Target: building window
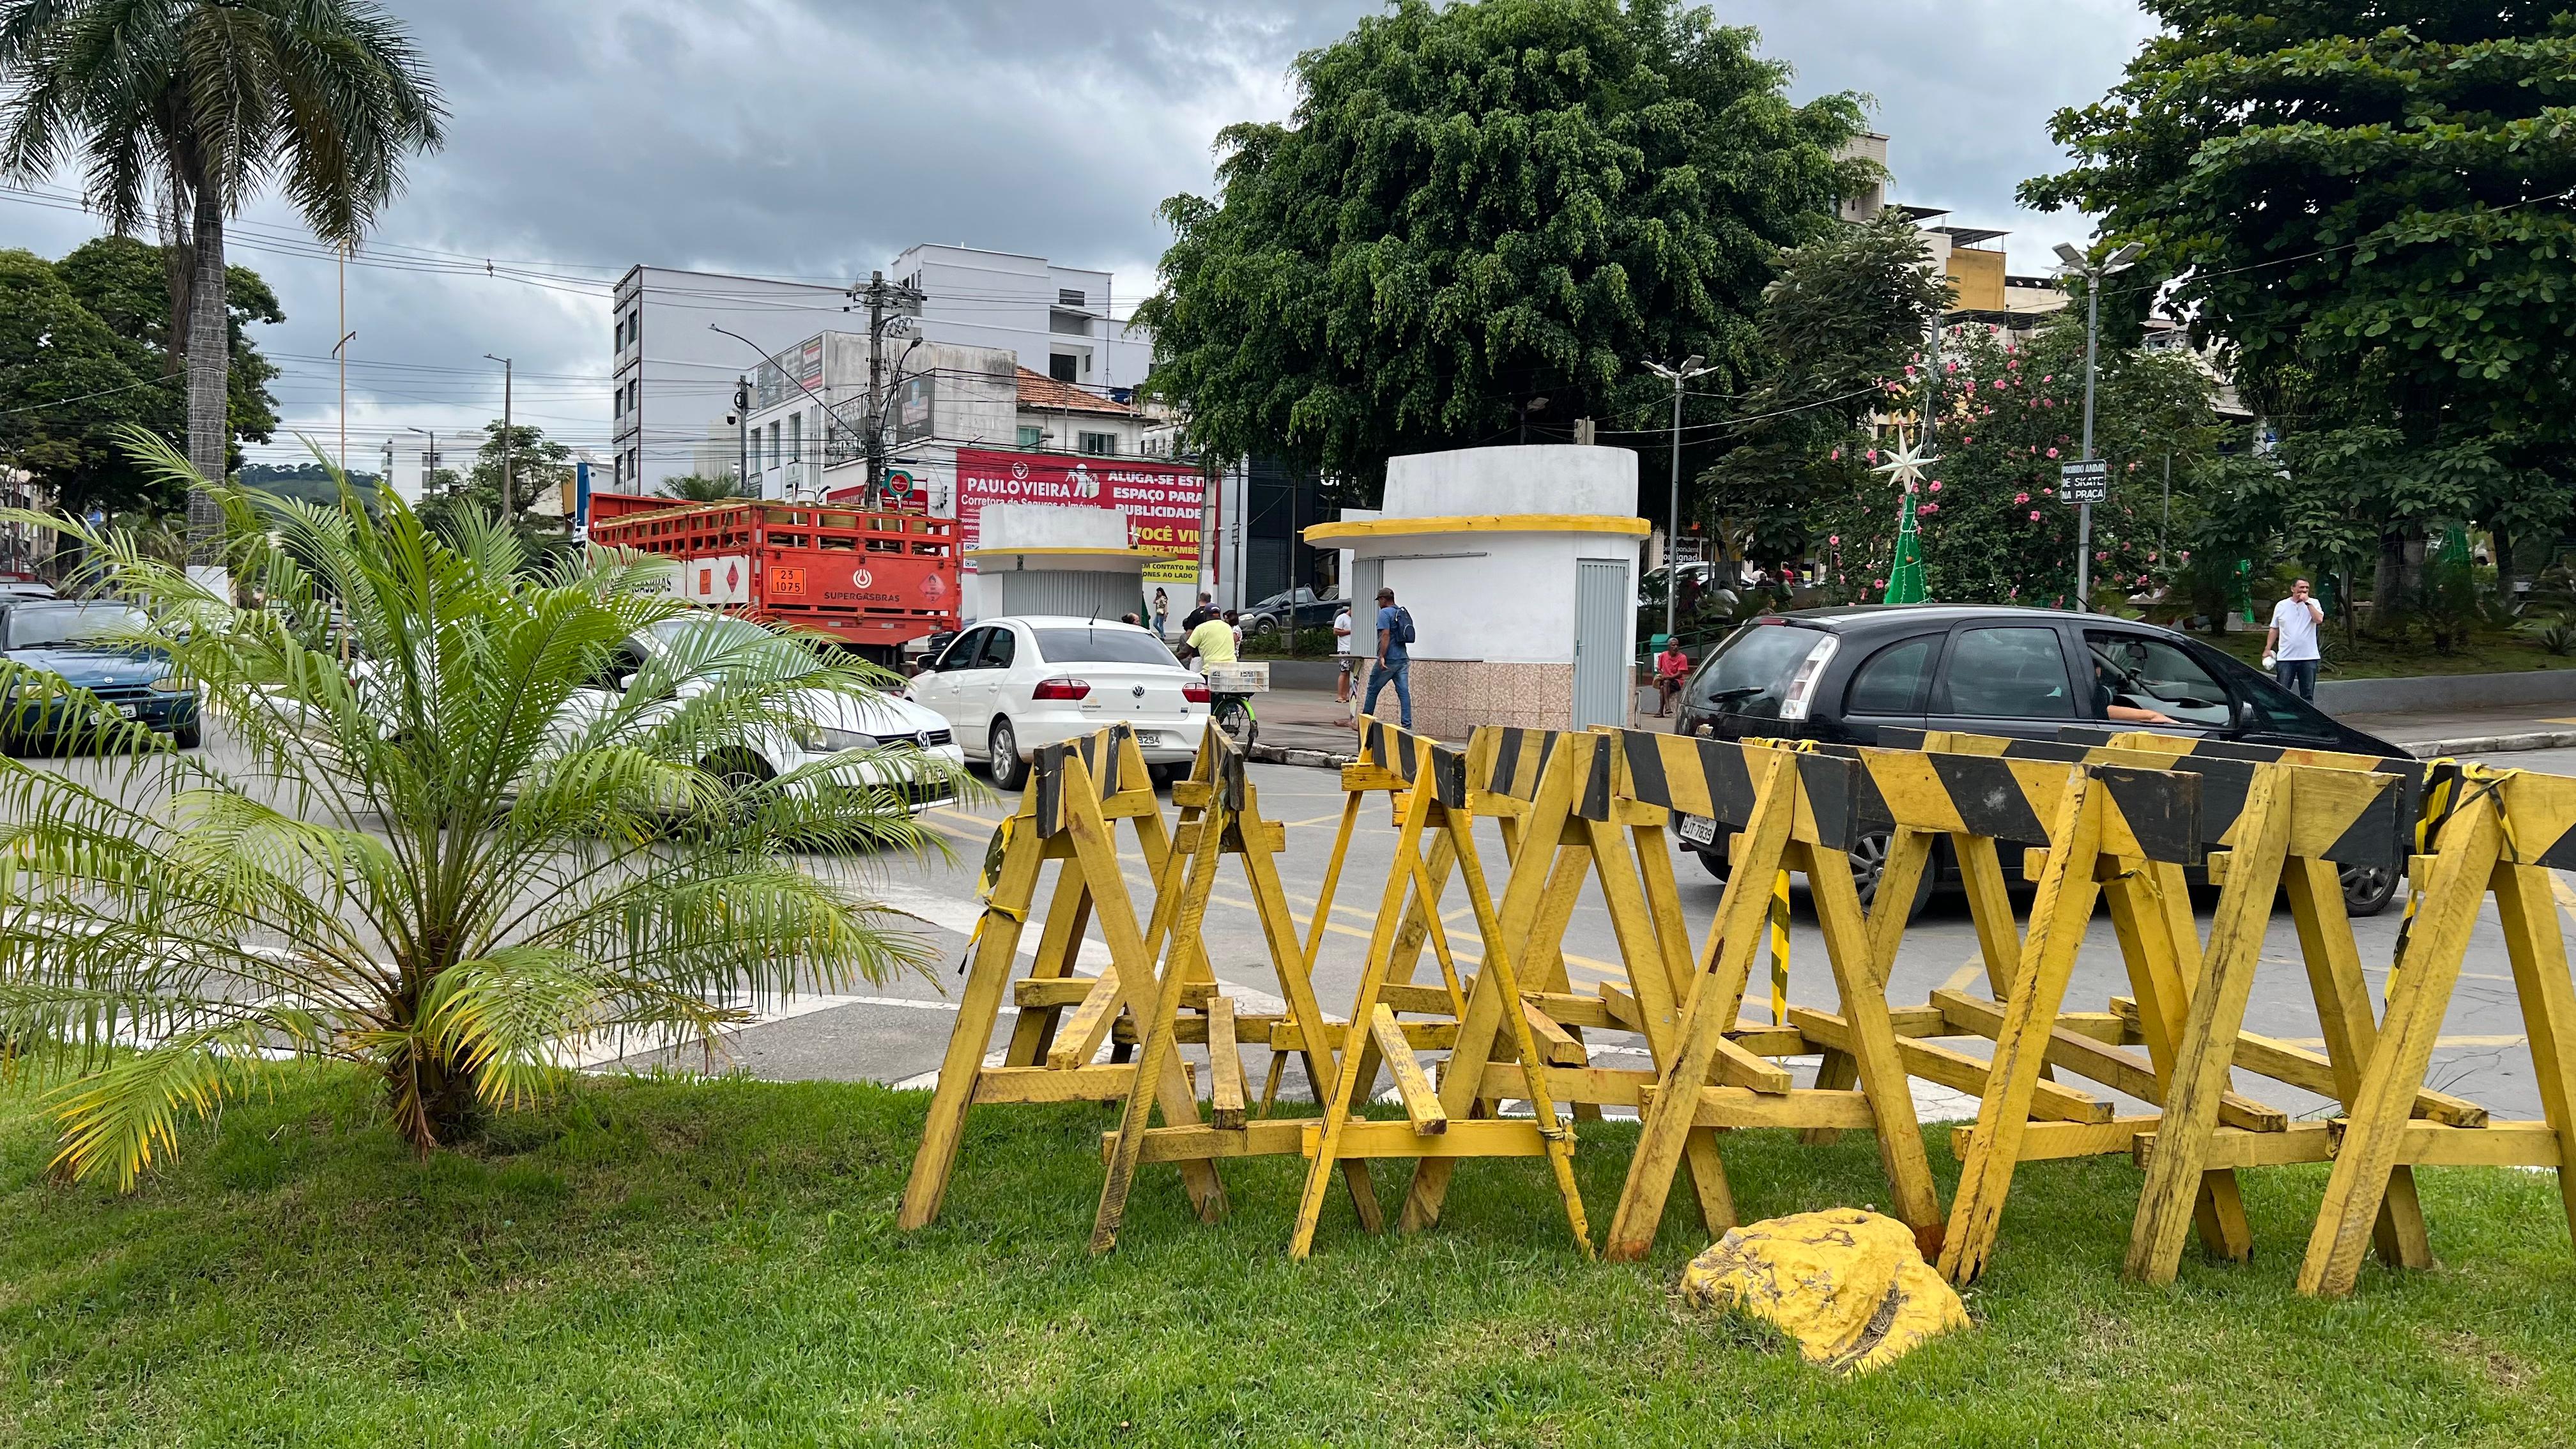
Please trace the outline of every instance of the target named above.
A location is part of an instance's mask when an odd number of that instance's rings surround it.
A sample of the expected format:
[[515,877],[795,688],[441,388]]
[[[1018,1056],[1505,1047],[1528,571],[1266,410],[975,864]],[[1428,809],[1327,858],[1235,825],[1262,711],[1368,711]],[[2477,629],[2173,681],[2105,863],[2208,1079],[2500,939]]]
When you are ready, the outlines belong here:
[[767,457],[770,466],[776,466],[783,461],[784,455],[781,450],[782,436],[782,427],[780,421],[774,420],[768,426],[768,436]]
[[1052,354],[1050,358],[1049,375],[1053,380],[1070,383],[1077,380],[1076,359],[1073,354]]
[[1078,436],[1078,450],[1081,454],[1096,456],[1114,456],[1117,452],[1117,437],[1115,433],[1097,432],[1080,432]]
[[1058,289],[1058,305],[1073,308],[1082,308],[1087,307],[1086,292],[1075,289]]
[[790,463],[802,462],[803,423],[803,413],[790,414],[788,420],[788,445],[786,457]]
[[1045,437],[1043,429],[1037,426],[1023,425],[1017,429],[1018,446],[1029,449],[1042,448]]

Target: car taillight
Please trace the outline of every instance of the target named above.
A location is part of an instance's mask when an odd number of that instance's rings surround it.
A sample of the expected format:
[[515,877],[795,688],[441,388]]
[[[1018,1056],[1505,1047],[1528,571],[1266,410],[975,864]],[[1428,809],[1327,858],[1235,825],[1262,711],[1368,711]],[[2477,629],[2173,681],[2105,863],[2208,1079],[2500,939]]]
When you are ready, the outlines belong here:
[[1821,637],[1796,669],[1780,708],[1780,718],[1785,721],[1804,721],[1824,671],[1839,648],[1839,636],[1827,634]]
[[1210,688],[1203,682],[1192,681],[1184,684],[1183,691],[1185,700],[1192,703],[1207,704],[1212,698]]
[[1077,701],[1086,698],[1091,689],[1087,681],[1068,677],[1060,677],[1042,681],[1033,688],[1032,695],[1033,700],[1050,700]]

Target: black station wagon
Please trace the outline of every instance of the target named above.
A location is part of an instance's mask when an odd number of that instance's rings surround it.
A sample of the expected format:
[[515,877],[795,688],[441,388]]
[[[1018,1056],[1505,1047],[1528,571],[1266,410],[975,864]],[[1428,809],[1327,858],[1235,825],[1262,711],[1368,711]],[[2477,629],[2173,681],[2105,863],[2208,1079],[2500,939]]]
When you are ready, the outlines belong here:
[[[2070,726],[2142,730],[2244,743],[2298,746],[2388,758],[2408,758],[2406,750],[2335,720],[2242,661],[2175,631],[2107,616],[1992,606],[1909,605],[1804,610],[1761,617],[1736,630],[1691,676],[1679,701],[1677,732],[1723,738],[1797,738],[1873,746],[1886,729],[1944,730],[2048,741]],[[2398,883],[2393,872],[2346,871],[2347,906],[2356,915],[2384,910]],[[1725,875],[1725,840],[1712,821],[1684,817],[1677,832],[1714,875]],[[1857,842],[1850,855],[1864,899],[1872,897],[1888,841],[1877,835]],[[1938,881],[1955,882],[1956,868],[1943,842],[1937,870],[1926,872],[1917,909]]]

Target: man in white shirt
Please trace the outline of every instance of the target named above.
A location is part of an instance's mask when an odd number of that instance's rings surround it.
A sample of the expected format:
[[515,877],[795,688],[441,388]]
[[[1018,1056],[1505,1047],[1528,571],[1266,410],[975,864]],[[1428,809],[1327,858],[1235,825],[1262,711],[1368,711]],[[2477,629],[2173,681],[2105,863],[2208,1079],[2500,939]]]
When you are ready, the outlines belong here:
[[2312,702],[2320,658],[2317,629],[2324,617],[2322,608],[2311,597],[2309,580],[2294,580],[2290,596],[2277,603],[2267,631],[2265,653],[2274,670],[2278,684],[2304,699]]

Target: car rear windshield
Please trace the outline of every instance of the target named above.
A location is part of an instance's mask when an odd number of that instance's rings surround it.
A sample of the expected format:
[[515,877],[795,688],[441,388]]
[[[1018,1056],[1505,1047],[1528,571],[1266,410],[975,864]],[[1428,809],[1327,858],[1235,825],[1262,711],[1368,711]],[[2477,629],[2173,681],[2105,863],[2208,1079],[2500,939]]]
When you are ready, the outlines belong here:
[[1128,628],[1041,627],[1033,630],[1042,659],[1048,663],[1104,663],[1179,667],[1169,648],[1151,634]]
[[8,619],[6,647],[14,649],[97,640],[108,634],[142,629],[148,623],[143,615],[129,605],[111,603],[23,605],[11,609]]
[[1761,718],[1776,718],[1796,669],[1816,644],[1829,637],[1817,631],[1781,623],[1748,625],[1735,631],[1718,650],[1693,684],[1691,703],[1700,709]]

